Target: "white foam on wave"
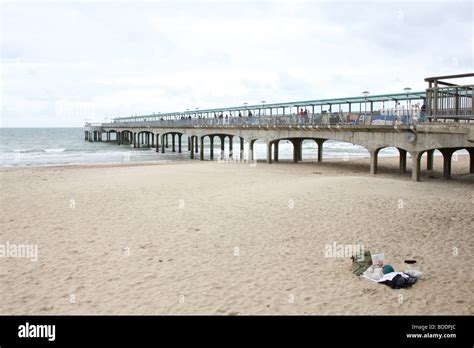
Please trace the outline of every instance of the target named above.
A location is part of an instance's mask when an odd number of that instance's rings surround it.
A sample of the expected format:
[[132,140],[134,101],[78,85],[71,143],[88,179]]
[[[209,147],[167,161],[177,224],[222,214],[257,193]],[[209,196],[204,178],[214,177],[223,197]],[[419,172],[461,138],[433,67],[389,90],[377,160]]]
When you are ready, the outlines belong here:
[[49,153],[58,153],[63,152],[67,149],[65,148],[55,148],[51,149],[44,149],[44,152]]
[[17,153],[24,153],[33,152],[36,150],[31,148],[29,149],[12,149],[12,152]]

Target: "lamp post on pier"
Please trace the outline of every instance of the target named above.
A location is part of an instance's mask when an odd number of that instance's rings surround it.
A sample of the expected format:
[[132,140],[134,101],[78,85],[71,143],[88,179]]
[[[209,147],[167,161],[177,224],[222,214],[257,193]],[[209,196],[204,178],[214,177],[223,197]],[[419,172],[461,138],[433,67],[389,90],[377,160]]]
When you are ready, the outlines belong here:
[[365,122],[367,107],[367,102],[368,96],[370,92],[368,91],[363,91],[362,94],[363,94],[365,99],[364,116],[364,124]]
[[409,94],[411,90],[411,88],[409,87],[405,87],[404,90],[406,94],[407,107],[408,121],[409,124],[412,124],[413,122],[412,118],[410,114],[409,103]]

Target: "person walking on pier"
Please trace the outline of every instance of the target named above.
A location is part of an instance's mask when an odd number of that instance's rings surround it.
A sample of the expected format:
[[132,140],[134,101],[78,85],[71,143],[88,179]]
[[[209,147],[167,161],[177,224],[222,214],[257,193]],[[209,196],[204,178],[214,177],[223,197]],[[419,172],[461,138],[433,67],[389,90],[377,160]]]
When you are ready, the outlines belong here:
[[304,111],[305,110],[301,109],[300,110],[298,113],[298,124],[304,124]]
[[[426,120],[426,108],[425,99],[423,99],[423,103],[420,109],[420,121],[423,122]],[[430,121],[431,123],[431,119],[427,119]]]
[[248,114],[249,122],[247,123],[252,124],[253,124],[252,115],[252,113],[249,109]]

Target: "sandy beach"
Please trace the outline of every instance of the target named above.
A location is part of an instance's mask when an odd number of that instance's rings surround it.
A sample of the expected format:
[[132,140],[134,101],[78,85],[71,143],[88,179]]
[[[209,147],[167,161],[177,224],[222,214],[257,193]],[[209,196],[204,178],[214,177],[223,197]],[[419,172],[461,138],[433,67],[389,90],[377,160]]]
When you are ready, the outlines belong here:
[[[436,157],[434,179],[423,173],[421,182],[411,182],[410,174],[398,175],[398,158],[379,158],[379,175],[369,175],[369,159],[345,161],[328,160],[323,163],[258,163],[255,167],[248,164],[192,161],[157,165],[44,167],[4,169],[0,172],[1,200],[0,244],[37,244],[38,260],[8,257],[0,259],[0,314],[350,314],[474,314],[473,277],[474,176],[468,174],[468,157],[460,156],[453,163],[453,180],[441,180],[441,159]],[[396,270],[404,270],[403,259],[415,258],[424,276],[412,288],[397,290],[359,278],[351,273],[351,259],[343,257],[325,257],[325,246],[333,244],[360,244],[373,253],[383,253]]]

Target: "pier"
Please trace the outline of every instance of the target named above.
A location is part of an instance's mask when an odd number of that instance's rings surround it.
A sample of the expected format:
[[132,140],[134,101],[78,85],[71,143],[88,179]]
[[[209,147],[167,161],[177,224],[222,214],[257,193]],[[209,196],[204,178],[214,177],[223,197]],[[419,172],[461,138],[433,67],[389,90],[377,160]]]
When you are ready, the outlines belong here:
[[[239,154],[239,160],[255,161],[254,145],[257,140],[266,143],[266,163],[278,162],[279,142],[286,139],[293,144],[293,163],[303,161],[302,144],[306,139],[317,143],[317,161],[322,163],[324,142],[332,139],[365,147],[370,155],[370,173],[376,174],[378,155],[383,148],[394,147],[399,150],[399,173],[407,172],[407,154],[411,157],[411,177],[413,181],[420,181],[421,157],[426,153],[426,170],[433,171],[434,150],[439,150],[443,157],[443,177],[449,180],[451,173],[451,164],[453,152],[465,148],[470,156],[469,173],[474,173],[474,135],[473,84],[462,85],[447,81],[474,76],[474,73],[426,78],[428,85],[426,91],[413,92],[407,87],[404,93],[377,95],[364,92],[362,96],[280,103],[248,105],[220,108],[116,118],[110,123],[87,123],[84,128],[85,141],[105,141],[139,148],[144,146],[151,147],[162,153],[169,151],[181,153],[187,150],[191,159],[214,160],[215,143],[219,142],[222,154],[227,144],[230,158],[234,156],[234,144]],[[209,157],[205,159],[204,152],[205,139],[209,143],[210,149]],[[247,153],[243,154],[245,142],[247,146]]]

